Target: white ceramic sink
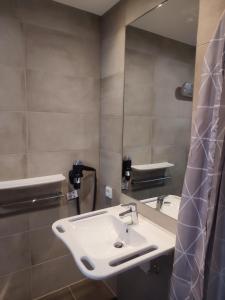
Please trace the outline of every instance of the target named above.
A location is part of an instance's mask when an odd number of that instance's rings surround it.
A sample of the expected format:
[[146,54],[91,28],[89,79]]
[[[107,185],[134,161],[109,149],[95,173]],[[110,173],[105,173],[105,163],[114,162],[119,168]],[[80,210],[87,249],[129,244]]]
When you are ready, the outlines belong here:
[[[111,208],[81,215],[67,218],[56,221],[52,226],[54,233],[64,242],[71,252],[81,272],[86,276],[92,279],[103,279],[121,272],[152,259],[172,250],[175,244],[175,236],[139,215],[139,224],[135,225],[127,225],[126,218],[120,219],[119,214],[128,208],[117,206]],[[122,248],[117,248],[119,246]]]
[[[180,205],[181,197],[173,195],[169,195],[164,198],[163,204],[160,210],[160,212],[161,212],[166,215],[177,220],[178,218],[179,209]],[[148,198],[150,199],[141,200],[140,202],[144,203],[149,206],[156,209],[157,205],[157,198]]]

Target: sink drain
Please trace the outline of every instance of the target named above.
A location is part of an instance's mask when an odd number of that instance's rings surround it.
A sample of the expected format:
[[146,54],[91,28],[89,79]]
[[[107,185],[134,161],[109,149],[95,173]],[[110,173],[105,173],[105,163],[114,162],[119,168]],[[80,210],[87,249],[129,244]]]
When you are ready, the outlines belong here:
[[120,248],[124,247],[124,246],[123,242],[118,241],[114,243],[114,247],[116,248]]

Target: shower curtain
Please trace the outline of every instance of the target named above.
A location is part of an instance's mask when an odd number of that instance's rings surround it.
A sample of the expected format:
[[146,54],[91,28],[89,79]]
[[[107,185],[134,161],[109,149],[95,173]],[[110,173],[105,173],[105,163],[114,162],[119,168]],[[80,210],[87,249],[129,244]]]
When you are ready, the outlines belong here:
[[221,19],[215,34],[213,38],[210,42],[204,60],[199,95],[199,99],[192,130],[191,144],[187,168],[185,177],[178,222],[173,272],[171,282],[171,287],[170,300],[225,300],[225,145],[224,141],[225,135],[225,80],[224,76],[225,50],[225,13]]

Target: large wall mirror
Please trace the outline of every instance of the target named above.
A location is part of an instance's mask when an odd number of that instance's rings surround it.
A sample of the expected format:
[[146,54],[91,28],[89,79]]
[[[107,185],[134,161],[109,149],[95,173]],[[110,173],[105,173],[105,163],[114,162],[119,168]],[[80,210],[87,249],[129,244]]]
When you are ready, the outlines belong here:
[[193,85],[194,81],[196,46],[199,6],[198,0],[168,0],[159,5],[129,25],[126,30],[125,83],[124,103],[123,162],[122,191],[134,199],[175,219],[177,218],[178,211],[188,156],[190,142],[192,115]]

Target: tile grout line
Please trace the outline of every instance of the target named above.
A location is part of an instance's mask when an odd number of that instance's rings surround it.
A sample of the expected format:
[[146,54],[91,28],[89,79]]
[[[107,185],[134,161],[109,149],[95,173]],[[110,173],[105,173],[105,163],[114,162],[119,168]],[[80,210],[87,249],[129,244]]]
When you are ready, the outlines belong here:
[[104,279],[103,281],[102,281],[106,288],[112,295],[112,296],[116,298],[118,296],[116,294],[110,286]]
[[23,37],[24,47],[24,91],[25,106],[24,110],[25,124],[25,163],[24,161],[25,167],[25,177],[28,177],[28,155],[27,155],[29,151],[29,107],[28,90],[27,71],[27,58],[28,54],[27,47],[27,38],[24,29],[23,23],[19,20],[21,31]]
[[69,286],[65,286],[65,287],[60,288],[53,291],[49,292],[48,293],[38,297],[32,298],[32,300],[40,300],[44,299],[44,298],[55,294],[65,289],[69,289]]
[[[31,265],[28,266],[17,270],[0,276],[0,280],[1,279],[5,277],[10,276],[15,274],[26,270],[31,270],[32,272],[32,269],[41,265],[54,261],[67,257],[72,257],[70,253],[57,257],[43,261],[37,264]],[[80,282],[80,281],[76,282],[73,284]]]
[[77,300],[76,296],[74,295],[72,290],[70,285],[68,288],[73,299],[76,300]]
[[[82,279],[78,281],[65,286],[61,288],[55,290],[51,292],[48,292],[48,293],[38,297],[33,298],[33,300],[40,300],[45,297],[56,293],[64,289],[69,289],[69,290],[71,289],[71,285],[76,285],[86,280],[85,278],[83,279]],[[77,300],[75,296],[75,294],[74,296],[71,290],[71,293],[73,297],[74,300]]]

